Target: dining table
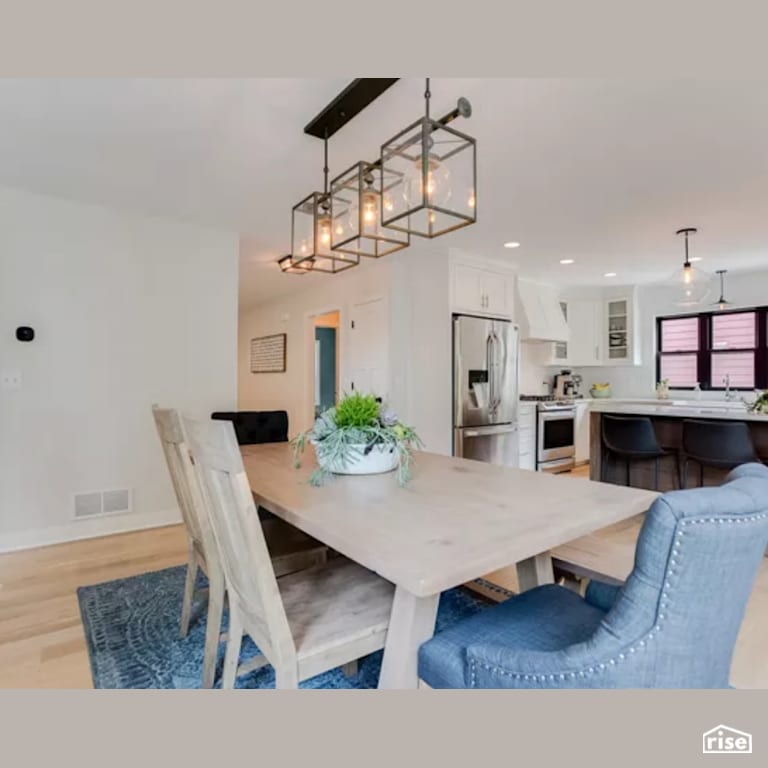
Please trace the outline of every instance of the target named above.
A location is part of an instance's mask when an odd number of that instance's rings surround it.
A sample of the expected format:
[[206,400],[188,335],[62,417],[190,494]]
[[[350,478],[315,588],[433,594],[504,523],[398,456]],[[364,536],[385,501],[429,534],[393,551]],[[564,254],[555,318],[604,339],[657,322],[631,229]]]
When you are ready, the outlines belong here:
[[516,566],[521,591],[554,581],[551,550],[596,530],[645,512],[657,496],[656,492],[419,451],[414,454],[411,481],[402,488],[393,473],[373,475],[333,475],[316,487],[308,481],[316,463],[311,447],[301,458],[301,466],[296,468],[289,442],[241,446],[244,466],[255,501],[265,509],[396,585],[379,681],[379,688],[418,688],[418,652],[420,645],[433,636],[440,594],[503,567]]

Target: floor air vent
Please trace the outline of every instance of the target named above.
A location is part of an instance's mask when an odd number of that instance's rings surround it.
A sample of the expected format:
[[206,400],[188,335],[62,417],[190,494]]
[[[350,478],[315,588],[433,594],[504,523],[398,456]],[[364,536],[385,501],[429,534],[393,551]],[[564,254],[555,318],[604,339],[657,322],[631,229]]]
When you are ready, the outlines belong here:
[[111,490],[76,494],[74,498],[74,515],[76,519],[93,517],[94,516],[131,512],[131,493],[129,489]]

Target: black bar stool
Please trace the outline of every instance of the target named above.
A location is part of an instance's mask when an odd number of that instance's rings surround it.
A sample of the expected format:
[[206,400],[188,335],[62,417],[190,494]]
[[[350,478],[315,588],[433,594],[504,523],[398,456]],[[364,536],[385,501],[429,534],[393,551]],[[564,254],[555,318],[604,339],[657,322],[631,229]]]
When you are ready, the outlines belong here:
[[626,461],[626,485],[630,486],[630,465],[633,460],[655,460],[654,489],[658,490],[659,482],[659,459],[669,454],[659,443],[651,420],[646,417],[628,417],[605,415],[601,418],[602,432],[603,456],[601,470],[601,480],[606,481],[608,459],[613,456]]
[[709,421],[685,419],[683,423],[683,472],[682,487],[688,488],[688,461],[692,460],[699,464],[699,485],[704,486],[704,468],[708,467],[729,470],[744,463],[759,462],[747,423],[738,421],[716,420]]

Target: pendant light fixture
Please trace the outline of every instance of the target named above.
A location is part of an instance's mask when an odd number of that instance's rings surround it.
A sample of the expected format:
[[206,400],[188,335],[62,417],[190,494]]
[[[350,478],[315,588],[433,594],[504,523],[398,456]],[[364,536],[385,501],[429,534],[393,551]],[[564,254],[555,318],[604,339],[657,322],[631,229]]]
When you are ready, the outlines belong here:
[[396,82],[398,78],[359,78],[353,81],[306,126],[303,132],[324,140],[324,192],[313,192],[292,208],[291,252],[277,261],[282,272],[293,274],[316,272],[338,273],[359,264],[361,256],[377,258],[408,247],[411,234],[431,238],[476,222],[476,140],[448,126],[457,117],[470,117],[472,110],[468,99],[460,98],[455,109],[437,121],[430,117],[430,79],[426,78],[425,115],[380,148],[380,158],[372,162],[358,162],[328,183],[328,139]]
[[727,270],[717,270],[716,273],[719,277],[720,283],[720,296],[718,300],[715,304],[720,310],[724,310],[728,308],[732,303],[725,299],[724,288],[724,277],[727,273]]
[[711,276],[707,273],[694,267],[691,263],[689,257],[689,236],[696,234],[698,229],[689,227],[678,230],[675,234],[684,236],[685,259],[682,269],[677,270],[665,283],[673,292],[676,305],[687,307],[699,304],[705,300],[711,291]]
[[425,115],[382,145],[380,157],[381,221],[383,226],[423,237],[432,238],[471,224],[475,223],[477,210],[476,195],[476,140],[447,125],[458,116],[467,118],[471,116],[471,105],[467,99],[459,98],[456,109],[438,121],[430,117],[430,79],[426,78],[425,94]]
[[328,138],[326,133],[324,140],[324,185],[323,192],[313,192],[293,207],[292,213],[291,266],[313,272],[337,273],[358,265],[360,256],[352,254],[332,251],[332,234],[334,227],[343,231],[344,223],[340,217],[334,219],[332,215],[328,179]]
[[410,235],[406,232],[384,227],[381,222],[382,204],[382,190],[397,179],[384,180],[379,172],[378,163],[358,162],[332,181],[330,195],[332,220],[339,223],[333,229],[331,235],[331,247],[334,252],[377,258],[407,247],[410,243]]
[[312,259],[304,260],[301,264],[297,265],[294,263],[292,255],[288,254],[277,261],[280,268],[284,273],[295,274],[305,274],[312,271],[312,268],[314,263]]

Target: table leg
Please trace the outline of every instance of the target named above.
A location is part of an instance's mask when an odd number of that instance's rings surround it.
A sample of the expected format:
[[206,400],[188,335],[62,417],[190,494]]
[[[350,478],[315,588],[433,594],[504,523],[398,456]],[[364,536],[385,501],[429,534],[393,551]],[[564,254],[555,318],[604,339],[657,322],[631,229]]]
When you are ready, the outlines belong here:
[[383,689],[416,689],[418,685],[417,656],[420,645],[433,636],[440,594],[423,597],[417,597],[402,587],[396,586],[378,688]]
[[540,585],[546,584],[550,584],[554,582],[554,575],[551,557],[549,552],[545,552],[523,561],[517,564],[518,579],[520,592],[528,590]]

